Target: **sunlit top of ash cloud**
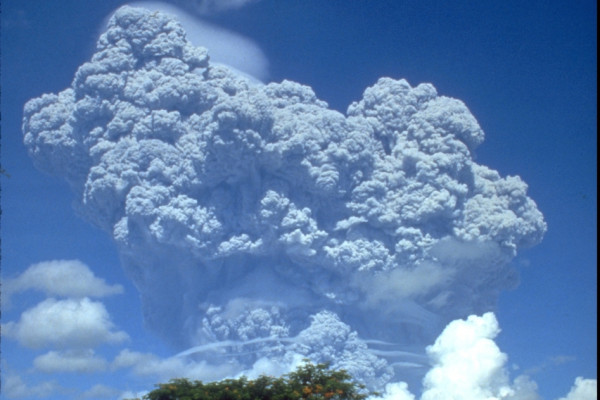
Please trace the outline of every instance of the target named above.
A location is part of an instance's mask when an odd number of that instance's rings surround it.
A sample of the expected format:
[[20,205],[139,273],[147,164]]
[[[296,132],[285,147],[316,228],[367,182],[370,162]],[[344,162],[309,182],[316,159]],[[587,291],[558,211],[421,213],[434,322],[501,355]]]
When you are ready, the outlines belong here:
[[[226,65],[229,69],[242,75],[253,83],[261,83],[269,81],[269,62],[263,51],[254,41],[249,38],[211,23],[201,17],[222,11],[241,7],[252,1],[243,0],[221,1],[174,1],[184,8],[160,1],[142,0],[130,2],[129,6],[137,8],[143,8],[153,11],[157,11],[174,17],[185,31],[186,39],[191,45],[200,46],[210,42],[210,53],[211,65]],[[105,26],[109,22],[110,16],[105,19]]]
[[306,356],[318,361],[330,360],[373,386],[380,386],[404,369],[419,369],[420,357],[407,351],[431,342],[450,319],[491,310],[501,290],[513,286],[518,278],[509,263],[519,248],[538,244],[547,228],[543,217],[527,194],[527,185],[518,177],[506,177],[473,161],[473,154],[485,135],[463,102],[439,95],[431,84],[410,85],[404,80],[381,78],[342,115],[317,98],[310,87],[288,81],[257,86],[223,66],[211,64],[207,49],[190,44],[182,27],[166,14],[125,6],[113,15],[92,59],[79,68],[70,87],[57,94],[46,94],[25,104],[23,124],[24,141],[38,168],[67,179],[75,194],[76,207],[81,215],[113,236],[125,269],[142,295],[146,324],[180,349],[195,346],[189,357],[203,357],[213,364],[227,362],[232,372],[267,364],[289,366]]

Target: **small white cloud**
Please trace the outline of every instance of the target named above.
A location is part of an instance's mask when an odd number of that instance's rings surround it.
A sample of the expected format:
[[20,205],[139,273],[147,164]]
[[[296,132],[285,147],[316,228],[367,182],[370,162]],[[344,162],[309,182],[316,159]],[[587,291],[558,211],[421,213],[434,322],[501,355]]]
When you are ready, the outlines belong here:
[[[82,399],[112,399],[116,398],[120,395],[120,391],[114,388],[101,384],[97,384],[92,387],[83,393],[80,397]],[[132,393],[131,396],[125,397],[123,398],[136,398],[136,395]],[[146,395],[146,392],[142,393]],[[142,396],[139,396],[140,399]]]
[[531,376],[539,373],[544,370],[548,369],[570,362],[574,361],[576,358],[572,356],[564,355],[556,355],[558,356],[553,356],[546,359],[545,361],[538,365],[528,368],[524,373]]
[[404,382],[397,383],[391,383],[386,385],[385,390],[381,397],[370,397],[369,400],[414,400],[415,396],[408,391],[408,385]]
[[49,296],[74,297],[80,298],[85,297],[103,297],[122,293],[124,288],[120,285],[109,285],[102,279],[95,276],[88,266],[78,260],[56,260],[37,263],[32,265],[15,279],[6,279],[2,288],[5,293],[4,301],[9,301],[12,294],[32,289],[41,291]]
[[560,400],[597,400],[597,379],[585,379],[581,377],[577,377],[573,386],[567,396],[559,399]]
[[2,324],[2,331],[5,336],[18,340],[21,345],[31,348],[40,348],[48,346],[55,346],[62,349],[75,349],[90,348],[102,343],[119,343],[127,339],[128,335],[122,331],[115,331],[107,311],[102,303],[92,301],[88,298],[60,300],[49,298],[23,313],[19,321]]
[[121,394],[118,398],[120,400],[136,399],[140,399],[149,392],[147,391],[142,391],[138,392],[126,391]]
[[66,372],[81,373],[88,373],[104,371],[107,367],[107,361],[100,357],[95,356],[94,351],[90,349],[83,350],[71,350],[59,352],[51,351],[43,355],[36,357],[33,362],[34,366],[38,371],[46,373]]
[[513,385],[513,396],[508,398],[511,400],[541,400],[541,398],[537,392],[538,388],[537,383],[531,380],[529,376],[525,375],[520,375],[514,380]]
[[148,353],[144,353],[132,351],[128,349],[124,349],[116,356],[112,364],[112,369],[130,368],[142,364],[146,362],[153,362],[159,358],[152,354]]
[[60,390],[60,387],[54,382],[45,382],[35,385],[24,382],[20,376],[12,374],[2,376],[2,395],[9,399],[30,398],[43,398],[51,396]]
[[239,376],[245,376],[251,379],[256,379],[259,377],[264,375],[269,376],[281,376],[295,370],[304,363],[305,357],[299,354],[291,354],[281,360],[264,357],[257,360],[253,365],[251,369],[243,371]]

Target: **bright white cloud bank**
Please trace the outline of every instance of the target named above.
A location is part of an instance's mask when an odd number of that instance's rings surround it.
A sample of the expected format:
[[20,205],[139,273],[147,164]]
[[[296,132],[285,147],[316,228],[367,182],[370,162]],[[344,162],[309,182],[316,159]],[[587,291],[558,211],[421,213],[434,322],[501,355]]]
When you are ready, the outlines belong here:
[[[507,355],[501,352],[493,340],[500,331],[497,321],[493,313],[487,313],[480,316],[471,315],[465,320],[455,320],[450,323],[432,345],[427,347],[431,368],[424,377],[421,400],[540,400],[537,390],[537,385],[525,375],[521,375],[511,382],[506,367]],[[596,380],[577,378],[574,386],[566,397],[558,400],[597,400]],[[387,384],[381,400],[412,400],[417,397],[410,393],[406,384],[403,382]]]
[[[114,237],[126,270],[140,290],[147,325],[178,348],[194,347],[186,361],[227,366],[224,375],[290,365],[300,357],[310,357],[314,362],[331,361],[334,368],[343,368],[374,388],[403,379],[420,381],[426,371],[423,356],[406,350],[429,345],[450,320],[491,310],[501,290],[514,286],[517,277],[509,263],[520,248],[538,244],[547,228],[543,217],[527,194],[527,185],[518,177],[506,177],[473,161],[473,154],[485,135],[463,102],[439,95],[431,84],[412,87],[405,81],[383,78],[365,91],[362,99],[350,105],[345,115],[330,109],[308,87],[289,81],[256,86],[224,67],[211,63],[206,49],[190,44],[180,24],[163,13],[123,6],[113,15],[92,59],[79,68],[69,89],[30,100],[25,106],[23,123],[24,141],[37,167],[69,180],[82,215]],[[86,339],[68,328],[48,328],[59,344],[64,337],[89,346],[102,341],[122,341],[126,334],[112,330],[102,306],[89,300],[50,300],[23,314],[20,322],[7,324],[8,332],[27,346],[38,347],[51,340],[26,331],[33,316],[47,319],[85,310],[89,320]],[[490,317],[484,317],[472,337],[477,349],[452,341],[455,351],[471,358],[480,351],[489,355],[476,375],[481,383],[459,387],[476,395],[507,396],[516,384],[504,383],[499,352],[490,341],[495,334]],[[449,344],[440,342],[430,348],[436,358],[435,374],[428,376],[425,389],[432,392],[455,367],[467,373],[470,366],[451,358]],[[130,359],[146,355],[123,353]]]
[[581,377],[576,378],[574,385],[567,396],[558,400],[590,400],[597,399],[597,379],[585,379]]
[[88,266],[78,260],[55,260],[38,263],[31,266],[15,279],[4,279],[2,288],[4,297],[8,300],[12,294],[28,290],[38,290],[49,296],[72,297],[80,298],[85,297],[103,297],[122,293],[124,288],[120,285],[109,285],[102,279],[96,277]]
[[[423,400],[431,400],[443,398],[480,399],[514,399],[537,398],[534,393],[516,393],[510,384],[505,366],[507,359],[506,355],[502,353],[493,340],[499,332],[499,327],[493,313],[486,313],[482,317],[470,316],[466,321],[460,320],[454,321],[448,325],[432,346],[426,348],[434,367],[424,377],[424,387]],[[536,386],[523,388],[529,392]]]
[[23,379],[16,375],[3,373],[2,380],[2,394],[7,398],[15,399],[22,398],[35,398],[40,399],[57,392],[61,389],[55,382],[45,382],[40,384],[34,385],[29,384],[23,381]]
[[[120,391],[108,386],[100,384],[96,384],[81,395],[80,399],[114,399],[119,398]],[[133,395],[125,397],[130,399],[139,397],[140,399],[143,395],[137,396]]]
[[95,356],[94,351],[89,348],[84,350],[73,350],[57,352],[58,351],[51,351],[36,358],[33,363],[36,370],[46,373],[66,372],[89,373],[104,371],[107,367],[107,361],[101,357]]
[[55,347],[60,348],[88,348],[96,346],[102,343],[120,343],[127,339],[128,335],[121,331],[115,331],[107,311],[102,303],[92,301],[88,298],[60,300],[49,298],[40,303],[36,306],[24,312],[18,322],[9,322],[2,325],[2,335],[18,340],[21,345],[31,348]]

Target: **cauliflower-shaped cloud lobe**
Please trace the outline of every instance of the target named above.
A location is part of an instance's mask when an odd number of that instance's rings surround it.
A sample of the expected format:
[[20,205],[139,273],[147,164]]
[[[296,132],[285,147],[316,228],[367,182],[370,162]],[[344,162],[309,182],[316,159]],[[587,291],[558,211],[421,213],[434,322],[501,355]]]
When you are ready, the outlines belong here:
[[[181,348],[219,342],[250,341],[255,348],[260,338],[279,338],[280,347],[269,342],[273,357],[291,352],[302,338],[320,337],[313,331],[338,324],[348,327],[340,341],[377,340],[411,346],[428,344],[449,320],[492,308],[500,289],[514,285],[515,273],[508,265],[518,248],[539,243],[546,229],[543,217],[526,193],[528,187],[519,177],[505,177],[473,161],[473,153],[485,135],[463,102],[439,95],[430,83],[411,87],[406,81],[383,78],[365,91],[362,99],[350,105],[346,115],[328,108],[309,87],[288,81],[257,86],[222,66],[211,65],[206,49],[190,45],[181,26],[168,15],[125,6],[114,14],[91,59],[77,70],[72,85],[59,94],[46,94],[25,104],[23,124],[24,142],[38,168],[67,179],[76,195],[76,206],[80,214],[115,237],[126,270],[141,292],[147,325]],[[403,367],[391,350],[377,352],[380,361],[357,358],[370,349],[354,344],[333,346],[356,360],[345,360],[346,369],[373,368],[384,370],[381,361]],[[245,368],[264,355],[266,345],[253,357],[239,356],[240,348],[217,347]],[[327,359],[316,341],[304,341],[302,354]]]

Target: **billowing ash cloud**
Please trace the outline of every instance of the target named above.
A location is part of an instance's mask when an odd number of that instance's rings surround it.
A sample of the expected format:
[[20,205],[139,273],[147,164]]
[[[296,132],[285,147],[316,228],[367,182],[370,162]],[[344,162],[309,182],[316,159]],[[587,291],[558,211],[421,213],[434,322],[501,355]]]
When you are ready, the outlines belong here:
[[60,93],[44,95],[25,104],[23,126],[25,143],[38,168],[67,179],[76,195],[77,209],[84,217],[114,236],[125,269],[140,291],[147,325],[179,348],[195,347],[183,356],[227,365],[239,371],[293,364],[306,355],[317,362],[329,360],[377,388],[397,375],[423,374],[423,350],[450,320],[491,309],[500,291],[515,284],[516,274],[509,264],[519,248],[539,243],[547,227],[534,202],[526,196],[527,185],[517,177],[501,177],[497,172],[473,162],[473,153],[485,135],[463,102],[439,95],[429,83],[411,87],[406,81],[383,78],[365,91],[362,99],[350,105],[346,115],[330,109],[310,88],[290,81],[255,86],[222,66],[211,65],[206,49],[192,46],[178,23],[163,14],[123,6],[114,14],[91,60],[80,67],[70,87]]
[[200,1],[195,4],[188,0],[180,2],[182,7],[186,7],[192,14],[172,5],[163,2],[143,0],[128,4],[133,7],[147,8],[152,11],[158,11],[174,16],[185,31],[187,40],[194,45],[201,45],[205,43],[210,43],[210,50],[211,64],[223,64],[250,79],[259,82],[264,82],[268,80],[269,72],[269,62],[260,47],[252,40],[239,34],[217,26],[199,18],[196,14],[207,14],[217,11],[224,10],[228,7],[240,7],[248,1]]

